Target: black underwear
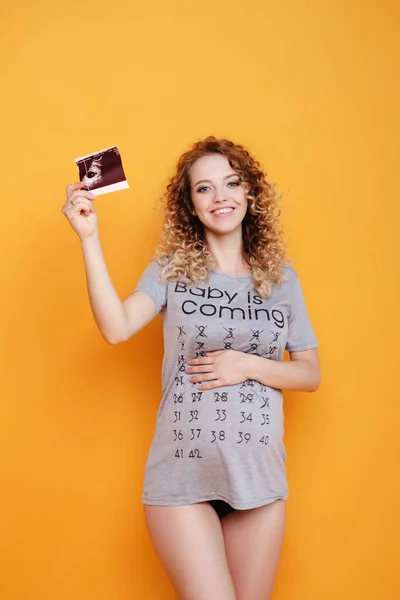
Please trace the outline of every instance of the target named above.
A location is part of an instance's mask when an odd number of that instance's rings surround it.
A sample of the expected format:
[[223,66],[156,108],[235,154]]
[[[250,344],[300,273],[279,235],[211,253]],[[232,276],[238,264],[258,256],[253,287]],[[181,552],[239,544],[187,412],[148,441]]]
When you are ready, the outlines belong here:
[[222,500],[210,500],[209,503],[215,510],[220,519],[221,519],[228,514],[234,511],[235,509],[230,505],[226,502]]

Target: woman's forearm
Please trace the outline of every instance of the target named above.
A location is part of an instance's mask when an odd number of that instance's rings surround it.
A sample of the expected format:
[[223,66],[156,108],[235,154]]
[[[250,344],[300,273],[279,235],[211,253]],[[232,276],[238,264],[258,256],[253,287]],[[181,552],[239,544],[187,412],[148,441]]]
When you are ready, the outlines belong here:
[[253,355],[248,355],[248,378],[259,382],[270,387],[282,390],[286,390],[307,391],[312,392],[317,390],[320,384],[320,372],[315,366],[306,360],[284,361],[280,361],[268,359]]
[[86,272],[86,278],[88,294],[91,307],[96,323],[102,335],[107,342],[113,344],[125,339],[127,334],[127,316],[122,303],[115,289],[110,277],[104,258],[98,234],[82,240],[81,245]]

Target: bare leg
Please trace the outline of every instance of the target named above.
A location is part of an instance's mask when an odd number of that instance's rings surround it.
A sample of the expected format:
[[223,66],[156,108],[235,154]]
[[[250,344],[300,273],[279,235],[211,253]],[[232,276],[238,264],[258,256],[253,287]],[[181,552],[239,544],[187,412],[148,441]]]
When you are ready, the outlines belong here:
[[269,600],[271,596],[283,541],[286,517],[286,501],[277,500],[272,503],[258,508],[242,511],[235,511],[221,520],[228,562],[235,588],[237,600]]
[[145,506],[145,511],[147,526],[153,545],[171,580],[181,600],[209,600],[213,599],[224,600],[237,600],[227,562],[221,523],[214,509],[207,503],[198,503],[193,505],[177,506]]

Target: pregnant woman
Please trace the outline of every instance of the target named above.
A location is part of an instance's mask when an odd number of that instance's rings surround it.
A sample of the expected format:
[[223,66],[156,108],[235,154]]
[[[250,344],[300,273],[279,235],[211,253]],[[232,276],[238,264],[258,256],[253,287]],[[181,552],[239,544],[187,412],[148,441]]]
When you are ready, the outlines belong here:
[[[121,302],[113,286],[102,254],[92,193],[82,190],[83,182],[67,186],[67,200],[62,210],[80,239],[87,275],[88,294],[94,317],[103,336],[111,345],[128,340],[161,312],[165,347],[162,371],[162,396],[144,477],[143,499],[148,532],[180,600],[268,600],[271,596],[284,535],[287,491],[282,390],[316,391],[321,381],[317,339],[310,321],[298,275],[286,258],[279,216],[278,195],[257,162],[245,148],[230,141],[211,137],[195,143],[181,158],[165,192],[163,238],[153,261],[147,266],[133,292]],[[284,349],[289,351],[290,361],[283,361]]]

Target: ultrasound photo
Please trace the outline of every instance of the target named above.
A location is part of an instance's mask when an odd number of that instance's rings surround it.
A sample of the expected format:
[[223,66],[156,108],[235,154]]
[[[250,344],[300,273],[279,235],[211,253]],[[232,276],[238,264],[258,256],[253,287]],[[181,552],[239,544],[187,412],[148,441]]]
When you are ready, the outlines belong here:
[[129,188],[124,172],[121,159],[120,154],[117,148],[115,146],[98,151],[95,153],[76,158],[75,161],[78,167],[80,180],[86,184],[82,189],[93,192],[96,196],[123,189]]

